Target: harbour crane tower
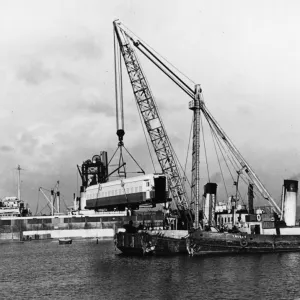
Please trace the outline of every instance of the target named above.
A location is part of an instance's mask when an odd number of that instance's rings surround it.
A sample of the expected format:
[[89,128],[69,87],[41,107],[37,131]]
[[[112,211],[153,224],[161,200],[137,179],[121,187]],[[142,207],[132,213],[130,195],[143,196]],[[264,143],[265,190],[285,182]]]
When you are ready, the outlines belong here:
[[[113,22],[114,30],[115,57],[116,69],[116,89],[121,96],[122,92],[122,85],[121,81],[122,77],[121,56],[122,56],[129,76],[136,102],[148,133],[158,160],[162,170],[168,177],[169,185],[173,200],[175,203],[181,219],[184,228],[199,227],[199,214],[200,192],[199,179],[200,155],[200,112],[205,117],[211,128],[222,141],[233,155],[241,167],[241,170],[256,187],[265,200],[269,201],[276,213],[281,215],[282,211],[258,177],[254,171],[243,157],[211,114],[203,101],[202,90],[200,85],[192,86],[181,76],[163,59],[144,42],[139,38],[122,23],[118,20]],[[191,191],[192,199],[189,201],[181,175],[178,163],[159,112],[154,98],[137,56],[135,49],[137,49],[165,74],[192,99],[189,103],[189,107],[193,112],[193,138],[192,161],[192,178]],[[193,210],[191,204],[195,205]]]

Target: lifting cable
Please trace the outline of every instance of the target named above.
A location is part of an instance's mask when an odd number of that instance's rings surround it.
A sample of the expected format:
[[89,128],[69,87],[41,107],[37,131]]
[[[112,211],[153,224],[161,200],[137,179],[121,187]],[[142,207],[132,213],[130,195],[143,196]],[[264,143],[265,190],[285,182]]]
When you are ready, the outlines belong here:
[[68,208],[66,204],[64,199],[64,195],[60,195],[63,197],[61,197],[66,208],[67,210]]
[[189,136],[188,146],[186,158],[184,172],[185,175],[186,173],[187,162],[188,160],[189,150],[191,142],[191,136],[193,128],[193,121],[192,119],[191,126]]
[[[232,161],[228,154],[228,153],[224,148],[224,144],[222,144],[218,138],[218,136],[214,132],[216,138],[217,144],[218,142],[219,149],[222,154],[224,161],[227,167],[233,181],[234,183],[235,181],[235,179],[227,163],[227,161],[221,149],[221,145],[223,149],[223,150],[227,155],[228,159],[230,162],[235,171],[236,171],[236,170]],[[239,191],[239,190],[237,191],[243,203],[244,203],[243,199]],[[240,178],[242,178],[241,176]]]
[[202,131],[202,136],[204,148],[205,157],[206,161],[207,170],[208,178],[208,182],[210,182],[210,177],[208,163],[207,154],[205,140],[203,125],[201,114],[202,115],[200,112],[200,123]]
[[[174,156],[174,160],[178,162],[179,166],[178,174],[180,177],[180,172],[179,174],[180,169],[181,169],[183,173],[184,171],[182,166],[172,145],[170,142],[169,138],[166,131],[165,126],[161,117],[160,114],[159,110],[158,110],[154,95],[153,94],[151,90],[150,86],[147,79],[144,75],[144,70],[143,72],[142,66],[139,61],[137,54],[135,56],[143,75],[143,79],[146,81],[147,87],[149,91],[150,92],[154,107],[155,107],[155,111],[157,114],[157,116],[165,133],[165,137],[171,152]],[[182,186],[184,190],[185,192],[185,187],[183,186]],[[188,180],[189,186],[190,184]],[[187,201],[188,203],[188,199],[186,199]],[[185,174],[184,175],[186,178]]]
[[[235,179],[228,165],[226,158],[225,159],[224,154],[221,148],[221,145],[224,151],[225,152],[226,152],[224,148],[224,145],[220,143],[220,141],[217,134],[216,133],[213,129],[213,128],[209,121],[208,122],[209,124],[213,134],[217,142],[219,149],[219,150],[221,153],[223,157],[223,159],[225,163],[230,174],[233,181],[234,183],[235,181]],[[238,193],[240,196],[243,203],[244,203],[244,202],[239,191],[238,192]],[[229,159],[232,165],[233,165],[233,164],[230,159]],[[226,189],[226,185],[224,185],[225,187]]]
[[[190,81],[194,86],[195,84],[195,82],[182,72],[178,69],[164,57],[156,51],[148,44],[137,35],[131,30],[122,22],[122,26],[126,29],[126,31],[130,33],[135,37],[137,38],[139,42],[143,44],[144,48],[145,48],[147,49],[148,48],[151,49],[151,50],[150,54],[152,52],[154,53],[158,56],[163,60],[184,77]],[[124,33],[125,35],[129,37],[130,41],[131,40],[133,39],[123,30],[119,27]],[[147,48],[144,47],[147,46]]]
[[[215,138],[218,146],[219,148],[219,150],[221,153],[224,161],[230,174],[233,181],[234,181],[234,178],[230,169],[228,165],[227,160],[224,155],[223,151],[221,149],[221,145],[222,145],[223,148],[223,146],[221,143],[220,145],[220,142],[217,135],[212,126],[210,123],[211,122],[208,122]],[[225,149],[224,151],[226,152]]]
[[222,178],[225,190],[227,198],[228,199],[229,197],[227,189],[225,182],[223,171],[221,165],[219,156],[217,151],[215,137],[213,136],[213,132],[211,127],[210,127],[212,138],[216,154],[218,161],[219,166]]
[[151,149],[149,145],[149,141],[148,141],[144,126],[144,122],[143,122],[142,118],[138,105],[137,101],[135,101],[135,103],[137,107],[139,117],[143,131],[144,136],[146,141],[149,154],[151,159],[152,165],[154,169],[155,174],[156,172],[156,170],[152,154],[151,153]]
[[38,190],[38,200],[36,208],[35,215],[37,215],[39,204],[39,197],[40,193],[39,192],[39,188]]
[[[131,154],[126,148],[123,144],[123,147],[132,159],[137,165],[140,169],[145,176],[145,172],[144,171],[138,163]],[[125,165],[124,168],[125,170]]]
[[[229,151],[231,155],[231,157],[229,157],[228,153],[229,152],[224,149],[224,145],[221,143],[223,149],[227,154],[228,159],[231,163],[233,167],[235,170],[239,169],[238,167],[240,167],[236,159],[232,154],[230,150]],[[223,152],[221,152],[223,156],[223,158],[226,164],[231,176],[233,181],[235,181],[235,179],[232,174],[230,170],[226,160],[223,154]],[[247,186],[249,183],[249,181],[253,183],[255,183],[254,182],[248,179],[248,182],[245,180],[243,176],[240,176],[240,178]],[[216,139],[219,144],[219,150],[220,148],[220,140],[216,138],[217,134],[213,131]],[[239,191],[238,192],[239,194],[243,203],[245,204],[241,195]],[[257,193],[255,192],[254,193],[257,197]],[[238,166],[236,169],[234,165]],[[212,128],[211,126],[211,130],[213,130]],[[245,174],[240,174],[243,175]],[[255,187],[255,184],[254,185]]]

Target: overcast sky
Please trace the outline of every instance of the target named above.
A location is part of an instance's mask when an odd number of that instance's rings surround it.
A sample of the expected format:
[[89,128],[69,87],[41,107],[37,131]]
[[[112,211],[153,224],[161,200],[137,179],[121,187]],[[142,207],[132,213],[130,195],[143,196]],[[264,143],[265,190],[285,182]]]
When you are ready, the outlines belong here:
[[[67,204],[71,204],[73,194],[77,189],[77,165],[103,150],[107,150],[110,157],[117,146],[115,111],[112,20],[119,18],[133,31],[195,82],[202,84],[204,98],[208,108],[259,176],[276,199],[280,199],[282,181],[300,173],[299,155],[300,145],[300,87],[299,82],[300,74],[300,3],[296,1],[126,1],[55,1],[9,1],[1,0],[0,5],[0,167],[0,196],[16,195],[16,168],[18,164],[26,170],[22,172],[22,195],[35,211],[40,186],[49,189],[59,180],[61,184],[61,191]],[[189,98],[145,60],[141,59],[169,135],[181,161],[185,160],[192,114],[188,107]],[[124,83],[125,95],[125,144],[147,172],[153,172],[151,165],[130,86],[127,78]],[[40,206],[46,203],[40,195]]]

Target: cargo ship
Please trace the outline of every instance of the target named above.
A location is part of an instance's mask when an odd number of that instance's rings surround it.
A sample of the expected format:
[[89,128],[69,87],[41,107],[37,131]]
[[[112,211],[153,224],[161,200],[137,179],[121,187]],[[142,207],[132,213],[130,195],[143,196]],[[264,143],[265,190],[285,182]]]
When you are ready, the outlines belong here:
[[48,199],[50,208],[50,215],[33,215],[28,207],[23,200],[19,200],[18,197],[6,197],[0,201],[0,241],[29,241],[46,239],[79,238],[97,238],[95,239],[108,238],[113,239],[116,233],[131,221],[137,226],[142,223],[145,228],[152,228],[156,229],[163,228],[164,216],[163,212],[158,210],[154,211],[135,211],[140,206],[146,205],[153,207],[159,201],[167,201],[167,188],[165,176],[157,174],[150,174],[113,181],[108,181],[108,174],[107,153],[103,150],[99,155],[95,155],[91,160],[87,160],[83,162],[80,168],[77,166],[82,179],[81,193],[78,197],[74,196],[72,209],[67,213],[60,213],[60,191],[51,190],[51,197]]
[[[187,247],[189,254],[194,255],[231,253],[248,253],[300,251],[300,226],[296,222],[296,218],[298,187],[298,181],[294,180],[284,180],[281,206],[283,215],[279,216],[271,206],[265,209],[258,208],[253,210],[253,200],[252,187],[248,190],[249,200],[249,212],[243,209],[238,210],[234,201],[232,201],[229,207],[215,213],[214,219],[215,221],[215,226],[207,226],[203,228],[192,231],[187,239]],[[216,195],[210,195],[211,198]]]
[[[298,182],[287,179],[284,184],[284,198],[281,209],[253,170],[206,107],[200,84],[191,85],[192,81],[182,74],[172,65],[137,36],[120,21],[116,19],[113,23],[114,29],[114,42],[120,47],[115,47],[115,61],[116,95],[117,103],[122,108],[122,73],[120,69],[120,59],[123,58],[132,87],[136,102],[144,122],[162,170],[168,177],[173,202],[178,213],[177,224],[189,234],[177,237],[173,240],[165,230],[153,234],[149,231],[143,231],[121,233],[116,236],[116,244],[121,251],[129,253],[156,253],[156,247],[161,242],[165,245],[164,252],[177,253],[183,239],[186,243],[186,248],[188,252],[193,254],[235,252],[299,251],[300,227],[296,227],[295,223]],[[192,138],[192,179],[190,183],[191,191],[190,200],[186,192],[187,178],[186,174],[180,174],[176,158],[158,111],[157,106],[136,53],[136,48],[143,54],[192,99],[189,103],[189,109],[193,111],[193,122],[190,134]],[[217,158],[220,178],[219,182],[223,182],[226,196],[229,197],[228,189],[235,189],[235,195],[230,197],[230,209],[217,212],[217,185],[210,177],[207,149],[208,145],[205,141],[204,132],[211,133],[212,140],[211,147]],[[253,212],[253,203],[246,208],[243,213],[237,209],[237,203],[242,200],[241,191],[245,192],[248,184],[251,191],[247,194],[253,202],[253,188],[260,199],[270,203],[271,208],[269,213]],[[204,148],[205,168],[207,172],[208,183],[204,187],[204,193],[201,202],[200,187],[200,146]],[[176,246],[168,248],[168,241],[175,242]],[[206,121],[208,130],[203,129],[202,119]],[[227,179],[232,179],[233,185],[228,188]],[[244,190],[239,186],[244,183]],[[201,170],[201,178],[205,177]],[[201,142],[201,134],[204,142]]]

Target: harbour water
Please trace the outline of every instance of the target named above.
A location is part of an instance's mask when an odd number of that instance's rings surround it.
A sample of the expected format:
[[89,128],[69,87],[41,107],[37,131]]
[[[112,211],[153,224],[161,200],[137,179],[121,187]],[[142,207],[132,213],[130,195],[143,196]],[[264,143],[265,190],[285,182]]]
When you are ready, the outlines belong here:
[[72,245],[58,245],[58,241],[36,241],[20,243],[6,243],[0,244],[1,253],[0,268],[0,299],[248,299],[300,299],[300,253],[269,254],[229,256],[188,257],[184,256],[170,257],[147,257],[141,258],[118,255],[112,240],[100,241],[97,245],[96,240],[74,240]]

